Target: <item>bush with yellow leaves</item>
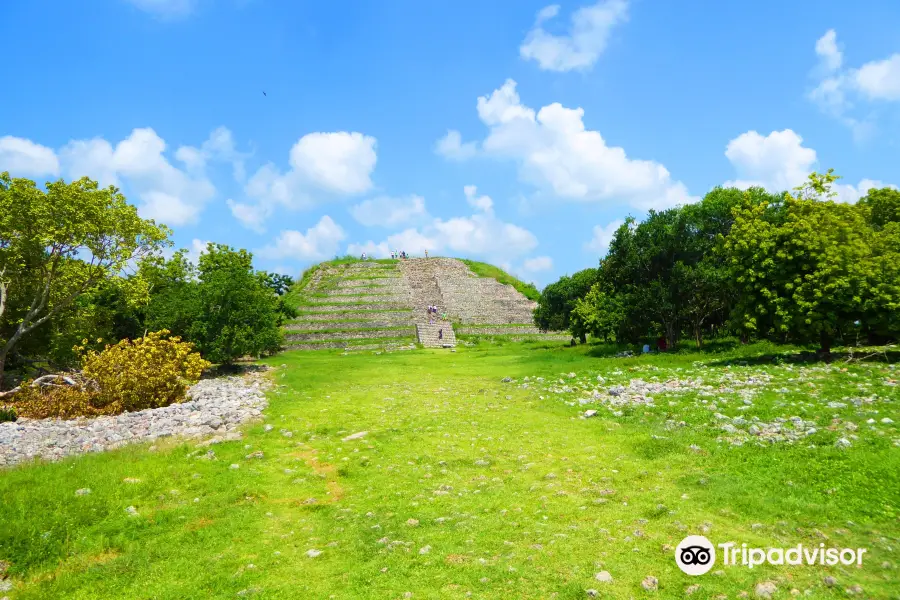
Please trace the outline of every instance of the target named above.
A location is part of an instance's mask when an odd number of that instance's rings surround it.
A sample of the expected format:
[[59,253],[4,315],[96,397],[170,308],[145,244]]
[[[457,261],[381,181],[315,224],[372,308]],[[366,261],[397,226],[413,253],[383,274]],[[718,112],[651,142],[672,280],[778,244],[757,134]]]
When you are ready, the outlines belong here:
[[86,340],[75,349],[81,356],[83,368],[78,384],[74,386],[24,386],[14,399],[18,416],[34,418],[110,415],[165,406],[185,400],[188,386],[200,379],[202,371],[212,365],[193,350],[193,346],[177,337],[167,338],[169,330],[161,330],[135,340],[123,340],[114,345],[107,345],[103,351],[85,350]]

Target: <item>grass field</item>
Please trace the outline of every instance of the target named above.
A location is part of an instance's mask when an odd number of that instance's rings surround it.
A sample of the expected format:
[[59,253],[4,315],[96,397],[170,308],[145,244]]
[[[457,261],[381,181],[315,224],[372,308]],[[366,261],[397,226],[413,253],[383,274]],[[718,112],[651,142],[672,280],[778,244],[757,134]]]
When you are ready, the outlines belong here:
[[[604,598],[711,598],[738,598],[766,580],[778,586],[774,598],[790,598],[792,589],[811,598],[896,598],[900,590],[900,420],[899,368],[883,362],[792,363],[769,355],[782,349],[755,346],[709,354],[694,353],[625,358],[597,356],[603,348],[534,344],[462,347],[457,350],[343,355],[340,351],[290,352],[269,360],[274,383],[265,422],[247,426],[244,441],[214,445],[216,461],[189,457],[197,442],[135,447],[54,464],[23,467],[0,473],[0,560],[9,561],[10,599],[185,598],[586,598],[590,588]],[[672,550],[688,533],[761,547],[798,545],[867,548],[863,566],[716,567],[710,574],[692,578],[676,568]],[[669,384],[669,390],[628,397],[635,379]],[[778,423],[784,418],[782,433],[765,437],[748,431]],[[658,590],[649,593],[640,584],[648,575],[658,579]],[[610,395],[609,388],[621,385],[625,395]],[[585,410],[598,410],[596,417],[581,418]],[[369,432],[358,439],[342,441],[357,432]],[[595,579],[604,570],[613,581]],[[244,458],[259,450],[263,459]]]

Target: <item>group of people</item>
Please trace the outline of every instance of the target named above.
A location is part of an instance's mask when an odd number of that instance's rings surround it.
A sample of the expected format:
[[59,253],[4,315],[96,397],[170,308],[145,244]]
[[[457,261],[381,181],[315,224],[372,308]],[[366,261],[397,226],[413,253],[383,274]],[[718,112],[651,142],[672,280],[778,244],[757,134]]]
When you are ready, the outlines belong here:
[[[427,312],[429,320],[429,323],[434,324],[434,318],[438,316],[439,311],[437,305],[427,305]],[[443,320],[447,320],[447,313],[443,312],[439,317]]]
[[[406,259],[410,257],[405,251],[397,250],[391,250],[391,259]],[[367,255],[364,251],[361,255],[361,260],[369,260]],[[426,249],[424,252],[425,258],[428,258],[428,252]]]

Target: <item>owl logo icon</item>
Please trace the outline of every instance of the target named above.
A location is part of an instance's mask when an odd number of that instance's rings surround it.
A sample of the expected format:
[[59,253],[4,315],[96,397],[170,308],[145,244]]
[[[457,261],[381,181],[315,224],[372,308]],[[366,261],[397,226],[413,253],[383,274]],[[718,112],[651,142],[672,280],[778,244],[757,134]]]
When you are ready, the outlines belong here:
[[687,537],[679,543],[675,550],[675,559],[678,566],[684,573],[694,576],[704,574],[711,570],[715,563],[715,547],[708,539],[703,536],[692,535]]

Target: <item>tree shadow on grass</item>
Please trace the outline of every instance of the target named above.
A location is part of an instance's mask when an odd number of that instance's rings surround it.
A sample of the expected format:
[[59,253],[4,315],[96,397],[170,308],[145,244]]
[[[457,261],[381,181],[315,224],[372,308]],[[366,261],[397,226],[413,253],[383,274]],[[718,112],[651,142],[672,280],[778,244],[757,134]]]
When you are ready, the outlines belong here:
[[[706,341],[700,349],[690,342],[680,343],[676,348],[663,352],[654,350],[647,354],[642,353],[642,345],[624,345],[608,343],[592,343],[585,355],[597,358],[618,358],[625,360],[642,357],[678,357],[687,358],[693,356],[697,360],[710,367],[764,365],[785,363],[796,364],[868,362],[894,363],[900,361],[900,349],[893,345],[883,346],[838,348],[827,355],[817,350],[791,345],[781,345],[768,342],[757,342],[746,345],[736,338],[722,338]],[[622,356],[627,352],[631,352],[631,356]],[[646,342],[652,349],[654,343]]]

